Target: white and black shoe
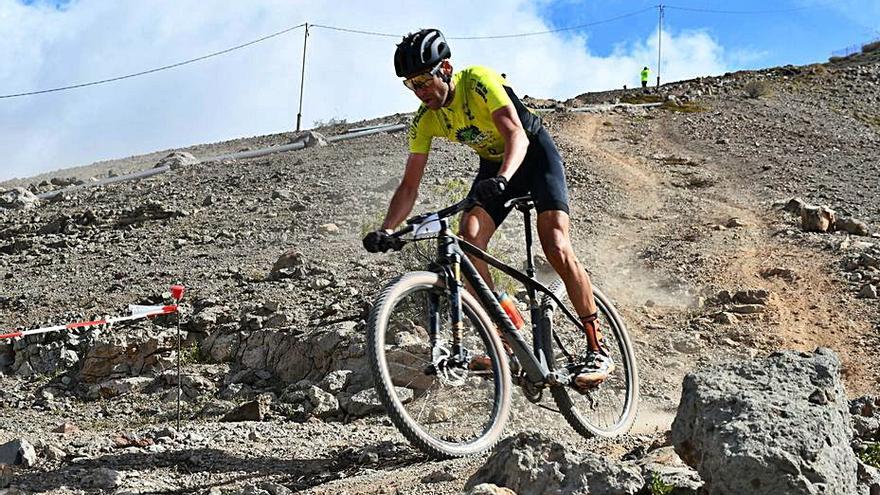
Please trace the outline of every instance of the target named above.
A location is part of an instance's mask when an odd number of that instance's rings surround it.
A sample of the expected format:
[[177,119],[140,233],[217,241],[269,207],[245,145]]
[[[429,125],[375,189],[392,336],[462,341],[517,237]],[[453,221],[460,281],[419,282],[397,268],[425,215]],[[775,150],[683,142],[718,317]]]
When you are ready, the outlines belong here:
[[576,371],[572,383],[575,388],[581,390],[587,390],[597,387],[606,380],[616,369],[613,359],[606,353],[602,351],[598,351],[588,350],[583,357],[580,367]]

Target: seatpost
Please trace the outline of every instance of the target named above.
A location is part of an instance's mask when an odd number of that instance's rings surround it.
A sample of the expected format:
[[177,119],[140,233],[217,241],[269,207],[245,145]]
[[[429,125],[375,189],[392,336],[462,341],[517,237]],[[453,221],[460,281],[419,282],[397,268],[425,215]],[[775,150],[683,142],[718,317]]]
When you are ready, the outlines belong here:
[[526,209],[522,210],[524,221],[525,231],[526,249],[527,263],[526,274],[532,279],[535,275],[535,270],[532,249],[532,237],[530,217],[530,210]]
[[[527,286],[527,293],[529,300],[529,307],[532,325],[533,348],[537,356],[539,351],[541,343],[540,334],[541,331],[538,325],[539,319],[539,311],[536,290],[531,286]],[[530,216],[530,208],[523,208],[522,211],[524,220],[526,249],[526,256],[527,260],[526,273],[529,278],[534,278],[535,274],[534,259],[532,249],[532,236]]]

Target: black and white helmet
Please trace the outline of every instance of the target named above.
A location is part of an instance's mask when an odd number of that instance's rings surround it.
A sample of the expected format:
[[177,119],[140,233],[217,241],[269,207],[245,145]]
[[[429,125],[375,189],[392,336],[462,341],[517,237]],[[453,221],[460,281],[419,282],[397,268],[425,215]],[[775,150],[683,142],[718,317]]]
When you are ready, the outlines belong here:
[[436,29],[423,29],[415,33],[411,33],[404,37],[401,43],[397,45],[394,57],[395,70],[398,77],[407,78],[433,68],[443,60],[451,57],[451,51],[442,33]]

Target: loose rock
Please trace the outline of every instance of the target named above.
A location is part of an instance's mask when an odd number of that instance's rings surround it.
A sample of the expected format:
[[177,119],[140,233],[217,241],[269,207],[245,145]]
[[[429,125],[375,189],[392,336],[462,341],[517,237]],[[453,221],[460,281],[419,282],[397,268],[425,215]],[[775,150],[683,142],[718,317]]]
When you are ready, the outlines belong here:
[[20,465],[24,467],[31,467],[35,465],[37,460],[36,452],[33,445],[25,439],[17,439],[8,442],[0,446],[0,464],[13,465]]
[[559,495],[564,494],[589,494],[632,495],[640,491],[645,483],[641,475],[635,468],[622,465],[608,458],[589,453],[582,456],[568,452],[561,445],[546,438],[536,432],[524,432],[501,441],[487,461],[468,481],[465,488],[472,488],[482,483],[492,483],[509,488],[517,493],[524,494],[538,493]]
[[[831,350],[820,349],[813,353],[786,352],[773,354],[769,358],[714,366],[685,377],[681,402],[672,428],[672,438],[676,451],[683,460],[698,471],[709,494],[747,493],[752,494],[775,494],[856,493],[856,458],[849,446],[851,430],[844,392],[839,378],[840,362]],[[821,405],[809,399],[818,392],[824,397],[826,404]]]

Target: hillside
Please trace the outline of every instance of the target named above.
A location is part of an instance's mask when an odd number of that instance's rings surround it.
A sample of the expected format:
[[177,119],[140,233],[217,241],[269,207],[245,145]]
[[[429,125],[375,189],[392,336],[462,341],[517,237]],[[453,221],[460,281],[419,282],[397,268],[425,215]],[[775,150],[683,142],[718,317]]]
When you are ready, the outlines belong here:
[[[417,262],[416,255],[368,255],[359,238],[381,220],[406,158],[405,133],[379,135],[257,159],[193,164],[147,180],[79,191],[27,210],[0,209],[0,326],[26,328],[121,312],[131,303],[158,303],[172,281],[188,285],[184,379],[190,393],[181,434],[162,433],[173,424],[173,376],[169,373],[174,323],[164,320],[111,330],[113,336],[52,334],[0,346],[0,443],[16,437],[39,443],[41,462],[16,473],[11,483],[25,490],[72,494],[102,486],[88,482],[100,467],[125,473],[116,487],[145,492],[257,492],[356,493],[459,493],[482,459],[433,462],[409,446],[382,413],[362,416],[344,411],[324,419],[293,410],[283,399],[301,378],[317,384],[331,371],[350,368],[354,381],[366,379],[362,332],[367,309],[384,282]],[[642,411],[632,434],[617,440],[579,439],[560,417],[518,399],[509,433],[538,428],[570,447],[616,457],[663,438],[676,411],[683,374],[710,363],[766,355],[775,350],[830,347],[841,356],[848,395],[880,394],[880,308],[866,287],[880,288],[880,62],[785,67],[696,79],[662,86],[662,96],[615,92],[581,95],[562,104],[570,108],[609,101],[664,101],[664,106],[578,113],[553,111],[543,117],[567,164],[575,247],[596,282],[618,304],[634,338],[642,381]],[[445,206],[470,183],[478,161],[467,148],[443,142],[433,149],[417,208],[421,212]],[[870,235],[808,232],[782,206],[795,197],[865,223]],[[69,171],[81,179],[151,167],[165,152]],[[264,393],[273,404],[263,421],[219,422],[221,414]],[[197,157],[287,142],[288,134],[190,148]],[[519,223],[511,216],[492,249],[505,260],[521,260]],[[330,352],[269,359],[269,333]],[[298,253],[293,276],[267,279],[274,262],[289,249]],[[743,290],[767,291],[748,312],[732,309],[729,296]],[[68,421],[80,431],[62,435],[51,431]],[[42,178],[15,183],[49,191]]]

